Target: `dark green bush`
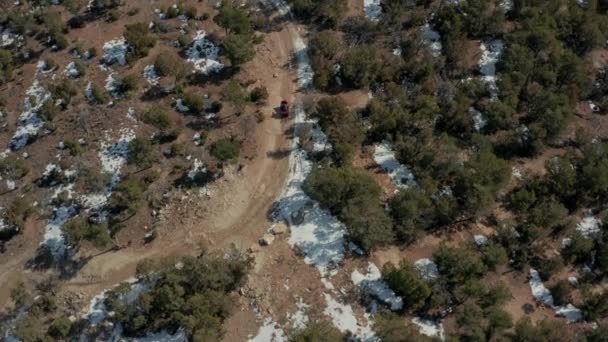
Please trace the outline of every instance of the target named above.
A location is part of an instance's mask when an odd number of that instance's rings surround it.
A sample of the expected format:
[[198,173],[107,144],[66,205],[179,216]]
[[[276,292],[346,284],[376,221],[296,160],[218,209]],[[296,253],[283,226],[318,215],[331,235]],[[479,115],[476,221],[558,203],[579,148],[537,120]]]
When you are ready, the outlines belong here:
[[149,139],[141,138],[138,137],[129,142],[128,151],[128,163],[133,164],[139,167],[147,167],[157,160],[157,151],[151,143]]
[[167,129],[171,127],[171,120],[168,113],[164,110],[156,107],[144,112],[140,116],[140,120],[147,124],[149,124],[157,128],[162,130]]
[[237,140],[233,138],[225,138],[214,142],[210,146],[209,151],[211,155],[221,161],[227,161],[237,159],[240,153],[241,143]]
[[398,268],[391,264],[385,265],[382,272],[383,278],[394,292],[403,298],[404,305],[409,310],[415,310],[423,305],[425,301],[431,294],[431,289],[414,268],[414,267],[405,261],[402,261]]
[[111,238],[106,224],[102,224],[98,225],[89,223],[86,218],[80,217],[76,217],[66,223],[63,228],[64,235],[68,244],[74,248],[78,248],[82,240],[83,241],[88,241],[98,248],[103,248],[107,246],[111,243]]

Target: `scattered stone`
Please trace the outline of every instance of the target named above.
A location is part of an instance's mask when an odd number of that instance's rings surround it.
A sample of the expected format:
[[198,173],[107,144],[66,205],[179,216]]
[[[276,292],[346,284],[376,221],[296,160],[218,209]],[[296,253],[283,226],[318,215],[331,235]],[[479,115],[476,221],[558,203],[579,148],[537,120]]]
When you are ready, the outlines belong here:
[[274,225],[271,229],[272,234],[277,235],[279,235],[287,233],[288,229],[286,225],[281,223],[277,223],[279,224]]
[[175,267],[178,271],[179,270],[183,269],[184,265],[184,263],[180,261],[181,262],[177,262],[175,265]]
[[475,235],[474,238],[474,240],[477,246],[480,247],[486,246],[488,242],[488,238],[486,236],[482,235]]
[[292,213],[291,215],[292,223],[295,225],[300,225],[304,222],[305,216],[305,212],[304,208],[301,208],[297,211]]
[[274,235],[267,233],[263,235],[259,242],[261,246],[267,246],[271,245],[274,241],[275,238]]
[[253,245],[248,248],[248,252],[253,254],[256,253],[260,252],[261,250],[260,246],[257,244],[255,244]]
[[525,314],[529,315],[535,312],[535,307],[534,305],[530,303],[527,303],[523,305],[522,308]]

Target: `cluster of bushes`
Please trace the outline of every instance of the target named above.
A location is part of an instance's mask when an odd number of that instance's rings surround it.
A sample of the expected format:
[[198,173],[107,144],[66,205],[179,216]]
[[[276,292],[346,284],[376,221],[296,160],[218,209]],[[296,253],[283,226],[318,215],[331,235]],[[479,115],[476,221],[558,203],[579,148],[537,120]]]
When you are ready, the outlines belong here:
[[309,42],[311,61],[311,63],[315,71],[313,81],[314,86],[319,89],[324,90],[335,84],[336,76],[336,71],[335,66],[338,62],[344,49],[342,41],[335,31],[326,30],[315,34]]
[[319,202],[321,206],[329,210],[339,218],[347,227],[350,239],[366,250],[381,245],[385,245],[393,240],[392,223],[379,198],[381,190],[374,180],[364,172],[347,167],[339,168],[317,168],[312,171],[305,181],[303,188],[310,197]]
[[175,18],[182,15],[190,19],[194,19],[197,18],[197,10],[196,6],[186,5],[181,3],[174,6],[168,6],[161,11],[164,13],[166,19],[170,19]]
[[23,283],[18,283],[10,292],[11,298],[15,304],[15,312],[22,312],[17,319],[12,334],[22,341],[38,341],[62,339],[66,337],[72,332],[73,324],[67,317],[63,316],[59,309],[59,305],[56,300],[58,291],[58,281],[56,277],[52,276],[34,285],[34,288],[29,288]]
[[[420,233],[433,231],[461,220],[473,219],[486,214],[495,202],[501,189],[510,179],[512,170],[508,162],[497,157],[485,141],[480,140],[473,151],[463,151],[457,140],[446,134],[434,136],[432,130],[433,118],[439,106],[430,96],[420,96],[410,102],[403,90],[387,87],[386,94],[372,101],[367,110],[367,115],[372,125],[371,134],[373,140],[394,137],[398,158],[410,167],[416,176],[418,185],[401,191],[389,201],[389,229],[400,242],[413,242]],[[333,146],[332,161],[347,170],[353,154],[366,137],[361,122],[357,114],[347,108],[343,101],[338,98],[326,98],[319,101],[314,115]],[[345,176],[325,170],[312,172],[315,183],[323,183],[325,188],[339,186]],[[325,195],[335,197],[336,193],[320,193],[315,196],[322,204],[327,202]],[[336,213],[341,213],[341,209],[326,205]],[[375,218],[382,217],[382,224],[386,215],[384,211]],[[366,210],[375,210],[373,205]],[[370,192],[368,198],[376,192]]]
[[[528,179],[524,183],[509,194],[507,204],[518,216],[518,224],[513,227],[520,235],[520,239],[514,240],[505,238],[504,244],[510,251],[517,265],[524,266],[532,256],[538,253],[534,250],[535,243],[547,237],[556,235],[568,228],[571,223],[564,219],[571,213],[581,208],[592,207],[605,202],[608,188],[608,145],[601,143],[594,143],[582,147],[580,153],[573,151],[563,156],[558,156],[546,162],[546,175],[541,178]],[[585,263],[590,262],[595,253],[603,255],[602,251],[605,241],[601,237],[595,240],[581,236],[575,235],[571,243],[564,251],[563,255],[567,261]],[[597,267],[604,273],[608,271],[608,264],[600,262],[596,262]],[[601,259],[596,256],[597,261]]]
[[487,257],[497,253],[491,251],[502,248],[492,243],[482,248],[474,248],[470,246],[460,247],[449,247],[442,244],[434,254],[440,276],[434,280],[424,280],[413,266],[404,261],[397,267],[388,263],[383,270],[383,278],[394,292],[403,298],[404,312],[415,312],[419,314],[434,314],[445,311],[449,306],[455,313],[457,328],[455,334],[459,339],[476,341],[491,340],[507,336],[513,324],[510,314],[500,308],[511,299],[511,293],[504,283],[500,282],[492,283],[485,283],[481,279],[488,270],[495,268],[497,264],[505,264],[507,260],[506,253],[500,252],[500,260]]
[[328,97],[320,100],[317,104],[316,110],[312,115],[318,119],[319,124],[327,136],[328,140],[333,145],[333,159],[340,165],[350,165],[353,156],[357,148],[363,141],[365,136],[362,124],[357,114],[348,108],[345,102],[339,97]]
[[105,302],[108,310],[116,313],[111,319],[116,323],[120,323],[126,336],[142,337],[149,333],[165,330],[173,334],[182,327],[190,340],[220,340],[224,333],[222,323],[230,316],[234,301],[231,297],[232,293],[243,285],[251,264],[247,257],[234,250],[220,254],[203,254],[198,257],[182,257],[177,263],[171,262],[165,264],[149,262],[140,264],[137,269],[138,279],[149,287],[149,291],[139,294],[133,302],[126,303],[122,299],[131,287],[128,283],[110,292]]

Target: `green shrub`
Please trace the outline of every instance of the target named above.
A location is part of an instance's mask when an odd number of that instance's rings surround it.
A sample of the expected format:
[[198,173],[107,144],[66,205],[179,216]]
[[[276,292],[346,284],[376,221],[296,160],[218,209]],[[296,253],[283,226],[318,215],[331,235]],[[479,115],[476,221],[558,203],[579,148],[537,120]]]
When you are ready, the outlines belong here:
[[9,155],[2,159],[0,159],[0,176],[5,179],[16,180],[21,178],[25,176],[29,171],[28,167],[24,161],[13,154],[9,154]]
[[110,23],[116,22],[120,17],[121,15],[119,11],[117,10],[112,10],[107,13],[106,21]]
[[368,86],[376,79],[380,72],[382,67],[382,61],[377,48],[367,45],[362,45],[350,49],[345,55],[342,61],[342,68],[344,79],[345,81],[354,87],[359,88]]
[[423,305],[425,301],[431,294],[431,289],[414,268],[414,267],[405,261],[402,261],[398,268],[391,264],[385,265],[382,272],[383,278],[391,289],[398,295],[402,297],[404,305],[408,310],[415,310]]
[[75,217],[66,223],[63,228],[63,232],[67,242],[71,247],[77,248],[82,240],[92,242],[95,247],[99,248],[103,248],[107,246],[111,243],[111,238],[106,224],[99,225],[91,224],[84,217]]
[[371,177],[364,172],[348,168],[317,168],[312,171],[304,182],[304,191],[313,199],[319,202],[321,206],[333,212],[344,222],[348,230],[350,239],[364,249],[368,250],[384,245],[393,240],[392,223],[382,206],[379,199],[381,189]]
[[268,99],[269,95],[266,87],[262,86],[259,86],[255,88],[250,92],[249,97],[250,101],[254,102],[255,103],[262,103],[266,101]]
[[125,29],[124,36],[127,43],[132,47],[133,51],[133,56],[137,59],[147,56],[150,49],[154,46],[156,42],[156,38],[151,35],[148,28],[148,24],[144,23],[136,23],[132,24],[126,24]]
[[178,42],[180,47],[182,48],[186,48],[188,46],[192,43],[192,40],[188,35],[182,34],[178,37]]
[[309,324],[304,328],[300,330],[297,330],[291,333],[288,340],[290,342],[337,342],[345,340],[345,336],[335,327],[329,322],[320,321]]
[[0,85],[4,84],[12,79],[13,71],[15,66],[14,61],[12,54],[9,50],[0,49]]
[[222,46],[223,50],[230,62],[233,67],[237,68],[243,64],[247,62],[252,60],[255,54],[254,47],[250,36],[235,34],[231,34],[226,37],[222,42]]
[[[420,334],[417,327],[403,319],[403,317],[397,314],[388,312],[389,313],[382,313],[376,316],[374,320],[374,330],[382,342],[420,342],[431,341],[432,339]],[[331,340],[335,342],[339,340]]]
[[334,147],[333,156],[338,165],[350,165],[353,157],[354,153],[362,142],[365,136],[362,124],[356,113],[348,108],[344,100],[338,97],[329,97],[321,99],[318,103],[314,116],[318,118],[322,129],[327,135],[329,141]]
[[212,143],[209,149],[210,154],[214,157],[221,161],[227,161],[237,159],[240,153],[241,143],[237,140],[233,138],[226,138],[218,140]]
[[54,101],[49,100],[44,102],[40,108],[39,108],[37,113],[39,117],[45,121],[49,122],[53,121],[53,120],[60,111],[59,107],[55,105]]
[[94,47],[92,47],[87,50],[89,57],[89,59],[91,59],[97,56],[97,49]]
[[83,175],[85,188],[88,192],[92,192],[96,193],[104,191],[107,187],[112,179],[112,175],[98,168],[94,168],[90,167],[92,168],[87,168],[83,171]]
[[121,77],[117,78],[116,81],[117,87],[116,91],[122,94],[128,94],[136,90],[137,89],[138,79],[135,75],[131,74]]
[[474,251],[466,247],[459,248],[449,247],[443,243],[433,255],[438,267],[439,273],[447,280],[449,284],[456,285],[465,283],[469,280],[477,278],[487,271],[486,267],[482,262],[478,254]]
[[149,124],[159,129],[167,129],[171,127],[171,121],[168,113],[164,110],[160,108],[155,107],[145,112],[140,115],[140,120],[147,124]]
[[53,83],[49,86],[49,90],[52,96],[55,101],[59,100],[61,101],[60,108],[65,110],[71,102],[72,98],[76,96],[78,92],[76,86],[72,80],[66,78],[58,82]]
[[589,321],[595,321],[604,318],[608,316],[608,292],[605,291],[601,293],[586,293],[582,310],[586,320]]
[[78,156],[82,153],[82,149],[80,144],[69,139],[65,139],[63,143],[66,150],[68,150],[71,156]]
[[252,30],[251,22],[247,14],[243,9],[237,8],[233,6],[229,3],[224,3],[220,9],[218,15],[214,17],[214,22],[226,30],[227,33],[232,33],[245,36],[251,34]]
[[22,198],[15,198],[5,211],[4,217],[4,221],[8,228],[6,229],[0,230],[0,240],[7,240],[11,238],[22,231],[25,225],[25,222],[30,215],[32,214],[33,210],[30,204],[26,199]]
[[158,55],[156,57],[154,63],[155,71],[161,76],[173,76],[178,79],[182,79],[186,75],[187,71],[186,65],[182,59],[176,54],[172,51],[163,51]]
[[94,104],[100,104],[105,103],[108,99],[108,98],[104,91],[97,85],[93,83],[91,83],[90,91],[86,96],[89,103]]
[[240,84],[236,80],[232,79],[227,83],[222,92],[223,98],[233,104],[236,110],[240,113],[245,105],[247,97]]
[[116,188],[112,194],[109,201],[109,206],[114,214],[116,215],[125,213],[127,215],[133,215],[140,207],[143,202],[144,197],[145,185],[142,181],[133,177],[130,177],[120,183]]
[[129,142],[128,149],[128,163],[135,165],[139,167],[147,167],[157,160],[156,151],[154,147],[148,139],[138,137]]
[[132,8],[128,10],[127,14],[130,16],[134,16],[138,14],[140,10],[139,8],[135,7],[136,8]]
[[557,283],[550,287],[551,295],[553,296],[555,305],[563,306],[569,303],[569,298],[570,290],[571,286],[568,281],[564,280],[557,281]]
[[185,154],[186,148],[184,144],[180,143],[173,143],[170,148],[169,155],[171,157],[184,156]]
[[589,260],[590,254],[594,247],[594,241],[591,239],[580,234],[581,233],[576,233],[572,238],[570,244],[562,251],[562,255],[566,261],[583,263]]
[[86,67],[84,63],[79,60],[75,61],[75,63],[74,61],[76,70],[78,71],[79,77],[84,77],[86,74]]
[[497,266],[506,264],[509,258],[506,250],[501,246],[497,244],[492,243],[487,245],[482,248],[482,259],[487,268],[491,270],[495,270]]
[[199,114],[205,111],[205,104],[204,100],[201,95],[196,92],[192,91],[186,91],[182,96],[182,101],[185,106],[189,108],[192,113]]

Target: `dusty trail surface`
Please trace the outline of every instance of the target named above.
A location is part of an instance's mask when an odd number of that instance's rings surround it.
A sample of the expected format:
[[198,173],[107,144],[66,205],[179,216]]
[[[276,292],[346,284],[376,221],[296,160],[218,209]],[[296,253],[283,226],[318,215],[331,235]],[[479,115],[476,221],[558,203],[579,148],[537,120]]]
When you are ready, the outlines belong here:
[[198,253],[202,245],[210,249],[221,249],[233,244],[239,248],[245,249],[255,244],[268,227],[267,212],[282,190],[287,175],[289,142],[288,137],[289,122],[271,117],[275,106],[282,98],[293,102],[296,90],[295,81],[296,77],[290,68],[293,50],[292,43],[293,26],[267,34],[264,43],[258,45],[256,59],[244,67],[245,78],[257,80],[268,88],[269,96],[268,104],[263,110],[265,121],[242,129],[255,129],[252,145],[244,148],[255,150],[253,159],[242,162],[244,167],[230,166],[222,179],[209,186],[209,197],[194,195],[183,201],[177,200],[164,210],[158,238],[148,246],[129,248],[97,256],[88,262],[73,279],[67,283],[64,290],[83,294],[85,300],[112,286],[133,276],[137,265],[142,259],[194,254]]

